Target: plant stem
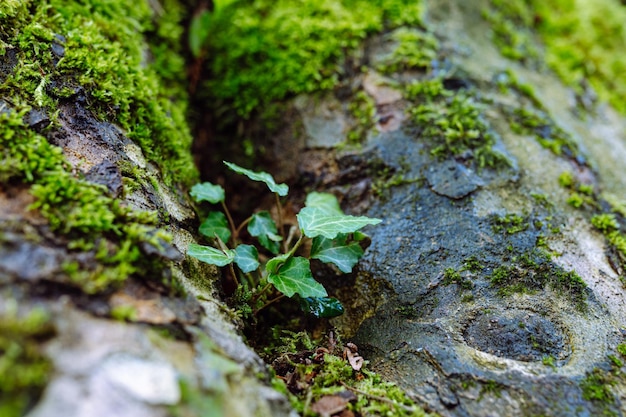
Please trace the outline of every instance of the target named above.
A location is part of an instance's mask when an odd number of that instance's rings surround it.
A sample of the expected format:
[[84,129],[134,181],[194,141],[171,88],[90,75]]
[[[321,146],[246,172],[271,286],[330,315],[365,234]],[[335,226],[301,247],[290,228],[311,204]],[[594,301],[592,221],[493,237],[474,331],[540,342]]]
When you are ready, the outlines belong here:
[[372,399],[390,404],[394,406],[402,409],[408,412],[414,412],[418,409],[402,404],[398,403],[388,398],[376,395],[370,394],[366,392],[352,387],[348,385],[342,381],[339,381],[339,383],[349,390],[359,394],[364,395]]
[[[278,216],[277,223],[278,232],[281,237],[283,237],[283,242],[286,242],[285,236],[282,234],[284,233],[283,228],[282,207],[281,206],[280,199],[278,193],[274,193],[276,201],[277,215]],[[285,252],[287,248],[285,243],[283,243],[283,249]]]
[[263,309],[267,307],[277,301],[278,301],[286,296],[284,294],[280,294],[280,295],[276,297],[269,301],[265,304],[253,312],[253,315],[255,315]]
[[236,229],[236,235],[238,236],[242,229],[252,220],[253,216],[250,216],[241,223]]
[[232,235],[231,238],[234,245],[237,242],[238,238],[238,231],[240,230],[235,227],[234,222],[230,213],[224,201],[222,201],[221,204],[228,220],[231,230]]
[[253,302],[255,301],[264,293],[270,288],[272,287],[272,285],[271,283],[267,283],[260,291],[256,293],[254,297],[252,297],[251,301]]
[[304,241],[305,236],[304,236],[303,232],[294,245],[289,251],[288,254],[287,252],[288,258],[287,259],[291,258]]

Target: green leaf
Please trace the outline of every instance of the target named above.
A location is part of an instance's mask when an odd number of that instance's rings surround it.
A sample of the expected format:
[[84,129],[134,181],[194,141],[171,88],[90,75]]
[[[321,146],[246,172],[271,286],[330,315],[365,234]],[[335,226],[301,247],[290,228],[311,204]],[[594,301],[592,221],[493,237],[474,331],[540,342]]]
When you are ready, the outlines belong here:
[[228,225],[228,222],[225,216],[222,212],[210,212],[199,228],[199,232],[203,235],[210,238],[215,238],[217,235],[223,242],[227,243],[231,235],[231,232]]
[[209,10],[204,10],[192,18],[189,28],[189,46],[193,56],[197,58],[200,56],[205,43],[209,37],[210,29],[211,14]]
[[188,248],[187,254],[193,257],[209,264],[215,265],[220,267],[225,266],[233,262],[235,255],[235,251],[230,249],[225,251],[220,250],[212,247],[195,244],[190,244]]
[[223,188],[219,185],[215,185],[208,182],[197,184],[192,187],[190,194],[196,202],[207,201],[214,204],[219,203],[224,201],[225,197],[225,192]]
[[328,214],[325,210],[315,207],[304,207],[297,215],[299,225],[305,236],[312,238],[320,235],[333,240],[339,233],[352,233],[367,225],[374,225],[380,223],[381,219],[370,218],[363,216],[356,216],[332,214]]
[[329,239],[322,236],[318,236],[313,239],[310,258],[319,260],[326,263],[334,263],[343,273],[348,273],[352,272],[352,268],[358,263],[364,252],[358,242],[347,243],[347,234],[339,234],[336,239]]
[[344,314],[344,309],[340,301],[335,298],[323,297],[301,297],[299,301],[300,307],[302,311],[309,313],[319,318],[332,318]]
[[248,224],[247,229],[251,236],[257,237],[262,246],[269,250],[272,254],[277,254],[281,248],[278,242],[282,240],[282,237],[278,235],[278,233],[276,225],[271,217],[270,213],[266,211],[262,211],[254,214]]
[[269,273],[267,278],[268,282],[272,283],[276,289],[288,297],[292,297],[296,293],[303,297],[326,297],[327,293],[325,289],[321,284],[314,280],[310,268],[310,264],[308,259],[301,257],[291,257],[280,267],[276,273]]
[[285,261],[289,259],[290,255],[291,254],[282,254],[271,259],[267,262],[265,268],[268,273],[272,273],[275,274],[277,273],[279,268],[285,263]]
[[315,207],[323,210],[329,214],[343,215],[344,214],[340,207],[339,203],[337,199],[333,194],[327,193],[312,192],[307,195],[305,203],[305,207]]
[[242,272],[246,273],[251,272],[255,270],[259,267],[258,254],[257,248],[251,245],[242,244],[236,247],[234,261]]
[[257,181],[265,183],[272,192],[276,193],[280,196],[284,196],[287,195],[289,188],[286,184],[276,184],[275,180],[269,173],[263,172],[255,172],[241,167],[233,163],[228,162],[224,161],[228,168],[238,173],[246,176],[253,181]]

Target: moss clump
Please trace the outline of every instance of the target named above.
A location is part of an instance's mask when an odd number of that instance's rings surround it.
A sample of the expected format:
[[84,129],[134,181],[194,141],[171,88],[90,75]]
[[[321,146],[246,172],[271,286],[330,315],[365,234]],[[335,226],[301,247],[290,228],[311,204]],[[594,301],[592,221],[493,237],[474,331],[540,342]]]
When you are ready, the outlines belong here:
[[514,1],[492,0],[491,7],[485,14],[494,29],[495,41],[504,55],[515,60],[526,61],[534,59],[539,55],[532,39],[531,30],[539,34],[545,46],[545,61],[564,81],[580,93],[585,94],[585,80],[595,89],[600,97],[609,102],[622,113],[626,113],[626,80],[623,76],[626,71],[626,61],[621,53],[626,47],[626,30],[623,24],[626,19],[626,10],[618,0],[551,0],[545,1],[533,0],[529,1],[519,0]]
[[40,395],[48,380],[53,365],[40,353],[40,344],[54,334],[54,329],[49,321],[48,315],[42,309],[34,309],[24,315],[18,315],[16,302],[6,302],[4,311],[0,312],[0,375],[0,415],[7,417],[18,417],[26,414],[29,408]]
[[422,135],[432,142],[431,154],[439,159],[454,157],[472,158],[479,167],[498,167],[507,166],[511,163],[505,156],[494,149],[496,139],[485,118],[478,102],[466,91],[453,92],[445,89],[442,78],[437,78],[429,80],[416,81],[406,87],[406,97],[416,105],[408,110],[411,119],[422,131]]
[[592,372],[588,373],[586,377],[580,382],[583,398],[589,401],[598,402],[604,404],[611,404],[615,402],[615,399],[609,387],[615,383],[610,380],[606,372],[596,367]]
[[400,0],[296,0],[239,0],[226,5],[213,15],[211,21],[211,34],[207,42],[208,65],[210,76],[205,93],[210,101],[221,112],[234,108],[239,116],[248,117],[252,111],[268,104],[297,94],[332,89],[345,74],[354,53],[368,35],[385,29],[402,25],[417,25],[421,24],[422,6],[420,1]]
[[390,35],[390,40],[397,44],[391,54],[383,58],[381,63],[377,67],[378,71],[385,74],[390,74],[410,70],[423,70],[431,68],[433,62],[437,57],[437,53],[439,49],[439,43],[436,37],[432,34],[420,29],[403,27],[393,31]]
[[278,375],[274,382],[275,388],[288,395],[293,407],[300,415],[307,416],[320,415],[312,410],[316,407],[316,403],[325,397],[334,396],[342,396],[347,399],[344,408],[357,415],[383,415],[425,417],[430,416],[411,399],[407,394],[394,384],[384,381],[376,373],[363,369],[355,372],[346,359],[326,353],[318,349],[317,353],[313,351],[290,354],[286,354],[273,363]]
[[350,103],[348,105],[348,109],[351,115],[356,120],[356,125],[348,132],[347,139],[349,143],[361,143],[366,139],[368,131],[369,131],[374,127],[375,123],[376,108],[374,100],[364,91],[359,91],[354,96]]
[[514,293],[526,293],[542,289],[548,286],[571,299],[579,310],[584,311],[586,307],[586,296],[587,286],[580,276],[573,271],[566,271],[559,267],[552,264],[547,254],[540,250],[536,250],[514,257],[510,262],[494,269],[490,277],[491,285],[498,288],[498,292],[504,296]]
[[521,28],[527,28],[532,24],[533,16],[526,3],[522,1],[491,0],[491,7],[483,11],[483,16],[492,26],[494,42],[499,49],[502,55],[513,60],[524,62],[534,62],[539,58],[540,52],[536,46],[536,43],[530,30]]
[[[145,37],[153,40],[153,52],[158,53],[173,45],[177,31],[172,30],[171,16],[180,16],[180,9],[174,9],[172,0],[165,3],[173,9],[164,12],[158,19],[147,1],[134,2],[131,8],[125,1],[92,1],[81,3],[64,0],[52,0],[45,3],[6,4],[0,18],[0,56],[10,53],[16,54],[15,65],[0,86],[0,95],[14,103],[46,108],[51,115],[63,100],[85,93],[87,106],[96,116],[121,125],[131,139],[140,145],[145,155],[159,166],[167,183],[180,182],[191,184],[197,176],[190,154],[191,137],[184,121],[185,102],[181,84],[175,90],[176,72],[182,70],[182,60],[174,52],[160,56],[153,66],[145,61]],[[158,75],[163,74],[170,83],[168,88],[162,87]],[[162,22],[169,30],[157,25]]]
[[28,108],[24,108],[21,112],[6,109],[0,113],[0,144],[3,150],[1,155],[3,167],[0,171],[0,179],[9,182],[25,182],[32,185],[31,192],[37,199],[30,209],[37,209],[48,221],[51,229],[70,239],[68,250],[93,251],[99,263],[94,269],[70,262],[63,267],[73,283],[89,293],[101,291],[113,284],[121,282],[138,269],[142,259],[139,245],[144,242],[158,249],[170,238],[164,233],[156,230],[157,217],[154,213],[133,211],[108,195],[106,187],[85,181],[71,173],[60,149],[48,143],[44,137],[34,132],[24,125],[23,118]]
[[[67,253],[90,252],[96,262],[68,261],[62,267],[71,282],[89,293],[99,292],[141,270],[148,276],[159,264],[142,256],[140,246],[152,246],[158,253],[169,237],[157,229],[159,221],[157,213],[133,211],[111,196],[105,187],[87,181],[66,162],[60,148],[50,145],[45,136],[54,136],[58,125],[59,105],[80,102],[95,115],[122,126],[129,137],[138,143],[147,157],[161,167],[166,183],[191,183],[197,176],[189,151],[191,139],[183,119],[185,107],[180,76],[173,75],[183,67],[175,52],[162,57],[152,65],[146,61],[144,34],[154,40],[154,52],[175,42],[174,20],[181,17],[181,9],[174,10],[173,1],[164,2],[163,7],[173,7],[157,17],[147,1],[136,2],[130,7],[123,1],[93,1],[81,3],[62,0],[53,0],[45,3],[29,2],[3,3],[0,13],[0,61],[9,68],[0,79],[0,180],[12,184],[27,183],[36,199],[31,209],[37,210],[47,219],[52,230],[65,238]],[[33,108],[50,115],[51,125],[35,131],[25,120]]]
[[523,217],[516,214],[509,213],[504,216],[494,216],[492,219],[492,228],[495,233],[499,233],[504,231],[508,234],[515,234],[527,230],[529,226],[528,220]]

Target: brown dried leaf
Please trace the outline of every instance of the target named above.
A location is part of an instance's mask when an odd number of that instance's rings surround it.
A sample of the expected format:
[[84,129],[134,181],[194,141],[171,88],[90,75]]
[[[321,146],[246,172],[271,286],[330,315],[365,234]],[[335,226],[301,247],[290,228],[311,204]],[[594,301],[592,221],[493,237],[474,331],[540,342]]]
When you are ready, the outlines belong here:
[[346,353],[347,359],[351,366],[355,371],[359,371],[362,367],[364,360],[360,355],[349,350]]
[[336,395],[327,395],[322,397],[311,405],[311,410],[323,416],[330,416],[337,413],[341,412],[345,409],[349,402],[348,400],[340,396]]

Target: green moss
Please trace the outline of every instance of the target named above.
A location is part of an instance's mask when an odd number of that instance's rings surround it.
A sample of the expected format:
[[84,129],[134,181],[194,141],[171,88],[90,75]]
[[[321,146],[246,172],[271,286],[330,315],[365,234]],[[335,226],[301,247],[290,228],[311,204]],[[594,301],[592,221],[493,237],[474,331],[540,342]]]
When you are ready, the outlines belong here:
[[493,32],[494,42],[499,49],[502,55],[508,58],[524,62],[532,62],[538,58],[540,53],[535,44],[532,33],[527,29],[522,29],[531,25],[533,17],[526,4],[522,1],[491,0],[491,7],[483,11],[483,15],[487,21],[491,23]]
[[455,284],[459,285],[459,288],[465,290],[469,290],[473,288],[473,282],[469,279],[462,276],[459,271],[457,271],[452,268],[446,268],[444,271],[444,278],[442,284],[447,286],[448,285]]
[[440,160],[469,153],[479,167],[497,167],[508,166],[510,163],[504,155],[493,149],[496,140],[484,116],[479,103],[466,91],[461,91],[454,93],[446,90],[441,79],[437,78],[432,80],[420,81],[415,81],[406,87],[406,98],[414,102],[415,106],[408,110],[412,122],[422,129],[422,134],[432,143],[430,153]]
[[301,415],[310,416],[316,415],[310,409],[310,405],[324,396],[336,394],[349,390],[355,393],[356,400],[347,404],[347,409],[358,415],[383,415],[425,417],[429,415],[422,409],[402,390],[394,384],[385,381],[373,372],[363,369],[359,372],[354,371],[346,360],[337,356],[325,354],[321,363],[308,365],[292,362],[294,379],[298,381],[310,381],[310,385],[307,390],[300,395],[296,395],[286,389],[283,383],[281,382],[283,392],[287,392],[293,406]]
[[377,66],[377,70],[384,74],[390,74],[408,70],[422,70],[430,68],[437,55],[439,48],[439,43],[436,37],[430,33],[420,29],[403,27],[393,31],[390,35],[390,39],[397,44],[391,54],[383,58],[381,63]]
[[529,226],[528,220],[516,214],[509,213],[504,216],[494,216],[492,219],[492,228],[495,233],[500,233],[504,231],[508,234],[513,234],[521,232],[527,230]]
[[[17,184],[21,182],[31,185],[31,193],[37,199],[30,209],[39,211],[48,221],[51,229],[66,239],[68,252],[91,251],[95,262],[66,261],[64,271],[72,283],[89,293],[99,292],[126,279],[129,275],[139,271],[149,276],[160,267],[158,261],[142,256],[139,246],[146,244],[160,250],[169,237],[157,229],[159,219],[156,213],[134,211],[109,195],[105,187],[86,181],[68,165],[60,148],[50,145],[44,136],[54,134],[56,108],[70,95],[72,101],[83,95],[89,110],[100,117],[121,125],[129,136],[139,144],[147,157],[161,167],[166,183],[195,181],[196,173],[189,150],[191,139],[183,119],[185,103],[179,100],[174,106],[176,77],[166,72],[181,69],[171,55],[153,67],[144,61],[144,35],[151,34],[155,45],[174,41],[171,34],[158,34],[164,31],[154,21],[170,21],[177,13],[155,19],[148,2],[139,2],[130,7],[123,1],[80,3],[55,0],[42,4],[33,4],[27,9],[7,6],[0,18],[1,54],[16,53],[15,65],[0,81],[0,139],[0,182]],[[32,108],[42,106],[53,120],[53,125],[37,134],[23,121]],[[157,73],[166,77],[162,88]]]
[[0,415],[7,417],[18,417],[26,414],[28,408],[40,395],[48,380],[53,367],[48,359],[43,356],[40,350],[40,344],[54,334],[54,329],[50,323],[48,315],[42,309],[34,309],[24,315],[19,315],[17,311],[17,304],[13,302],[6,302],[4,311],[0,312],[0,375]]
[[622,343],[617,346],[616,349],[620,354],[621,355],[625,358],[626,358],[626,344]]
[[[147,1],[134,2],[132,8],[124,1],[91,1],[83,4],[64,0],[52,0],[10,16],[0,16],[0,26],[7,28],[0,33],[4,48],[0,51],[0,55],[10,50],[17,52],[17,65],[0,86],[0,94],[14,103],[22,103],[45,108],[51,113],[67,96],[86,93],[89,110],[102,119],[118,123],[132,140],[139,144],[147,157],[162,168],[162,173],[167,183],[179,182],[190,184],[196,180],[196,173],[190,153],[191,138],[184,120],[185,104],[182,84],[175,90],[173,73],[182,70],[182,60],[173,52],[160,56],[154,65],[146,64],[144,51],[145,39],[151,39],[154,53],[163,51],[174,44],[174,36],[181,31],[174,31],[172,17],[180,17],[180,12],[175,10],[172,0],[165,3],[164,7],[172,7],[156,17]],[[164,85],[170,85],[162,88],[159,74],[166,77]],[[64,50],[61,54],[52,51]],[[165,27],[157,26],[161,21]]]
[[626,30],[623,23],[626,19],[626,10],[618,0],[556,0],[542,1],[536,0],[526,1],[520,0],[514,1],[492,0],[490,9],[485,13],[494,30],[495,41],[505,56],[525,62],[532,61],[539,55],[532,39],[531,30],[539,34],[545,46],[544,60],[563,80],[581,94],[585,94],[584,79],[593,87],[601,98],[609,102],[622,113],[626,113],[626,81],[622,75],[626,72],[626,61],[621,53],[626,47]]
[[491,285],[498,288],[498,292],[504,296],[516,293],[527,293],[542,289],[548,286],[556,290],[559,294],[564,295],[571,299],[579,310],[586,310],[586,294],[587,286],[580,276],[573,271],[566,271],[550,262],[549,254],[537,249],[531,252],[523,254],[512,259],[510,263],[502,265],[494,269],[490,277]]
[[367,133],[374,127],[375,123],[376,108],[374,100],[364,91],[358,91],[348,105],[348,110],[356,122],[356,125],[348,132],[347,137],[348,142],[358,144],[364,142],[367,136]]
[[611,404],[615,402],[615,399],[609,387],[614,384],[606,372],[596,367],[594,370],[587,374],[585,378],[579,384],[582,390],[582,394],[584,399],[605,404]]
[[332,89],[344,75],[356,50],[368,35],[405,24],[414,26],[421,24],[422,6],[420,1],[398,0],[297,0],[241,0],[232,2],[219,10],[211,19],[211,34],[207,42],[208,65],[211,75],[204,93],[209,101],[221,112],[234,108],[240,116],[247,117],[255,110],[297,94]]

